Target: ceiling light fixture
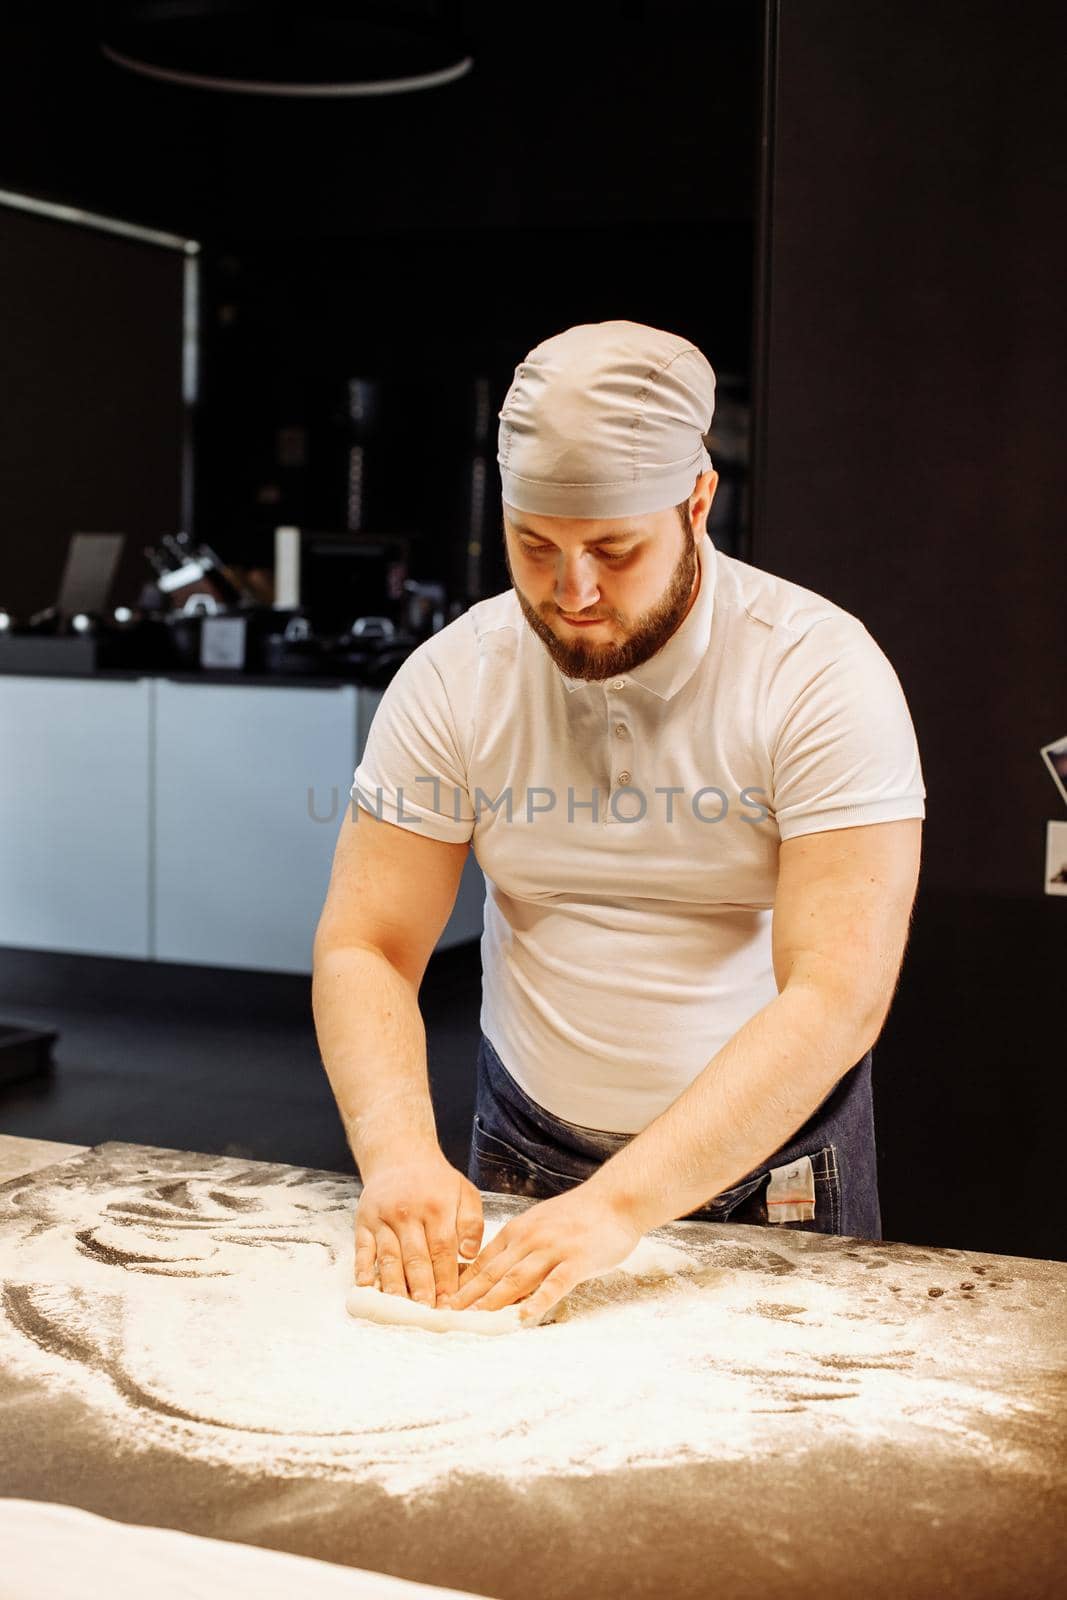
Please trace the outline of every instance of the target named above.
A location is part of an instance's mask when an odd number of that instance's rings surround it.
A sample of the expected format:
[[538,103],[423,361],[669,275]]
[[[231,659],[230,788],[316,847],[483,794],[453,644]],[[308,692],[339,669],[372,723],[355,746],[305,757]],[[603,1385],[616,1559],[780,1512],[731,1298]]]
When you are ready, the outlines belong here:
[[100,48],[103,55],[115,65],[145,77],[179,86],[221,92],[322,100],[391,95],[444,86],[469,74],[474,62],[461,38],[456,0],[393,0],[388,4],[254,4],[247,0],[131,0],[102,8]]

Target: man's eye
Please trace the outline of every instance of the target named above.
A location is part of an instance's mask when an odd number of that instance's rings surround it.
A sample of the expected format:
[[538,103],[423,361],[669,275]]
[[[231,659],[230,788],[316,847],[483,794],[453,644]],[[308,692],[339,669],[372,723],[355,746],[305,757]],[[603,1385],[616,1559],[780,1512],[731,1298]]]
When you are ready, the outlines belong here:
[[[626,559],[632,552],[628,551],[619,553],[601,551],[597,553],[600,559],[608,561],[620,561]],[[520,543],[520,547],[525,553],[536,556],[547,552],[552,547],[531,545],[524,543]]]

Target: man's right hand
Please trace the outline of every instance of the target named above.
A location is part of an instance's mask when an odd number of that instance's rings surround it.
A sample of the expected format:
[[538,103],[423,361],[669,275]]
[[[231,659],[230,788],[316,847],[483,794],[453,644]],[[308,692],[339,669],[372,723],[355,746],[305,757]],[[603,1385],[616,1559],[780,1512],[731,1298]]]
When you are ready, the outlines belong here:
[[355,1261],[357,1286],[374,1286],[376,1263],[383,1293],[399,1294],[433,1307],[458,1290],[458,1254],[472,1261],[480,1249],[483,1231],[482,1201],[478,1189],[439,1152],[377,1166],[366,1178],[355,1216]]

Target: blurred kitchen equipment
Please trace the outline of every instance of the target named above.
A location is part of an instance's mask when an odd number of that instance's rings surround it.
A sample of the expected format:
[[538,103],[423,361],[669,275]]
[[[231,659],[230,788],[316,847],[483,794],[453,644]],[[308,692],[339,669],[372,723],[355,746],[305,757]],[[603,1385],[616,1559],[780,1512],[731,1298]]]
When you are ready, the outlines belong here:
[[267,672],[297,676],[319,676],[329,670],[324,660],[323,641],[313,636],[308,619],[298,614],[288,618],[283,631],[269,633],[264,642],[264,667]]
[[269,660],[271,630],[276,624],[275,614],[269,607],[247,605],[237,608],[222,606],[214,596],[202,592],[188,595],[180,610],[164,614],[160,622],[169,638],[169,663],[187,671],[203,670],[232,672],[274,670]]
[[200,667],[207,669],[244,670],[246,663],[246,653],[248,637],[248,618],[242,615],[214,616],[205,615],[201,623],[199,657]]
[[93,620],[104,611],[125,540],[123,534],[96,534],[74,533],[70,539],[56,602],[32,614],[24,625],[26,632],[44,635],[64,634],[71,631],[71,620],[76,617],[89,618],[88,625],[83,621],[75,631],[81,633],[92,631]]
[[160,639],[126,612],[126,625],[120,625],[105,607],[125,542],[125,535],[75,533],[70,539],[56,603],[36,612],[22,623],[10,616],[0,634],[0,672],[69,675],[88,674],[104,668],[122,668],[154,665],[161,657]]
[[104,611],[125,542],[125,534],[74,533],[70,540],[55,609],[62,621],[77,614],[98,614]]
[[373,614],[386,616],[400,624],[409,565],[409,541],[395,536],[376,537],[362,533],[318,531],[294,527],[275,528],[275,608],[299,611],[307,617],[315,634],[340,635],[354,615]]
[[179,605],[194,594],[209,595],[221,604],[234,604],[255,599],[237,574],[222,559],[212,547],[202,542],[194,543],[187,533],[181,532],[173,535],[165,534],[160,541],[161,548],[149,547],[145,549],[145,557],[156,573],[155,586],[163,598]]
[[370,686],[384,687],[416,646],[417,641],[407,632],[397,629],[390,618],[377,616],[360,616],[355,619],[346,633],[328,643],[325,654],[333,671],[343,676],[358,676],[360,681]]
[[391,640],[396,636],[396,629],[391,619],[383,617],[363,616],[354,620],[349,631],[351,638]]
[[403,584],[407,599],[405,608],[404,625],[407,631],[421,641],[436,633],[445,625],[446,613],[446,592],[443,584],[434,582],[421,582],[409,579]]

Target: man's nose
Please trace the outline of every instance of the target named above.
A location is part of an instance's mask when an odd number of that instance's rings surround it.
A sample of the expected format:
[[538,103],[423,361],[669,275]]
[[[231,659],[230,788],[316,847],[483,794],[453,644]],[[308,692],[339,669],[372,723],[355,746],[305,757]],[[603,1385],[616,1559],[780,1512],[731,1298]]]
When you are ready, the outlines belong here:
[[595,604],[599,597],[599,589],[593,572],[589,566],[578,561],[571,561],[557,570],[555,589],[555,601],[560,610],[575,615]]

